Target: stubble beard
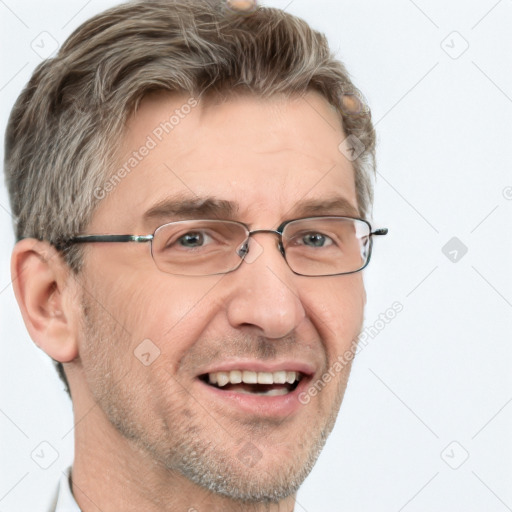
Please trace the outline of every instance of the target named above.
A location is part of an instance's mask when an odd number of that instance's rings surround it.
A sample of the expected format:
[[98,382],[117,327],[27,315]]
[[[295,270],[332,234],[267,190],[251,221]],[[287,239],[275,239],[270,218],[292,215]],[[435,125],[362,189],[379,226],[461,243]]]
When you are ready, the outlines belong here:
[[[176,473],[204,489],[232,500],[249,506],[261,503],[277,503],[295,494],[313,468],[334,426],[344,394],[351,367],[347,365],[340,376],[330,412],[325,418],[316,418],[314,426],[309,426],[303,437],[293,441],[297,449],[276,467],[276,463],[265,468],[265,454],[252,466],[243,463],[240,457],[228,447],[236,445],[224,442],[217,444],[205,434],[204,428],[194,412],[178,405],[162,418],[151,418],[151,429],[144,426],[144,395],[136,396],[137,390],[144,392],[144,383],[134,383],[123,371],[122,364],[114,365],[115,361],[123,361],[122,355],[116,355],[112,347],[128,346],[128,333],[99,306],[84,295],[82,301],[84,344],[82,360],[83,368],[91,393],[109,421],[119,433],[137,448],[149,455],[153,462],[157,462],[159,467],[168,471],[170,482]],[[254,423],[254,432],[260,435],[265,425]],[[199,405],[199,414],[206,413]],[[166,418],[173,418],[173,423],[169,424]],[[247,435],[246,443],[253,443]],[[207,422],[214,423],[211,418],[207,418]],[[241,441],[235,435],[233,440]]]

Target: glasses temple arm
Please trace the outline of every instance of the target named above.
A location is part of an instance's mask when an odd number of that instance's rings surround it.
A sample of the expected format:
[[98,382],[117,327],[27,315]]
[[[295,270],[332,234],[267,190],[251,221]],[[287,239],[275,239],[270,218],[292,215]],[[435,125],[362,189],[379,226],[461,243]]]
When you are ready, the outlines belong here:
[[153,235],[78,235],[69,240],[70,243],[80,243],[103,242],[147,242],[153,240]]

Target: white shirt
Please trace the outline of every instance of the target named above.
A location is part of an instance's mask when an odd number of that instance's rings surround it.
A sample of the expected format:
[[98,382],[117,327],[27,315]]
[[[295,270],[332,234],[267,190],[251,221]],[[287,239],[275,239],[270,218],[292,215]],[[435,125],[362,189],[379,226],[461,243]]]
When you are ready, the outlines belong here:
[[63,474],[59,482],[59,487],[52,507],[49,512],[81,512],[81,511],[73,496],[69,478],[71,470],[70,466]]

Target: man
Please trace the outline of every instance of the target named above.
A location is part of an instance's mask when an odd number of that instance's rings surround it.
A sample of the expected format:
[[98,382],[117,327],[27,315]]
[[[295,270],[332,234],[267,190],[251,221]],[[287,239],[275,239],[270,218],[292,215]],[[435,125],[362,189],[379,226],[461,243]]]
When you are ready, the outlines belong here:
[[335,422],[348,379],[366,299],[361,270],[369,263],[373,237],[387,232],[372,229],[366,219],[371,209],[375,138],[369,112],[342,65],[331,56],[325,38],[302,21],[276,9],[258,8],[251,2],[160,0],[124,4],[89,20],[68,39],[55,58],[41,64],[13,108],[6,136],[6,173],[18,239],[12,258],[13,285],[26,326],[35,343],[54,359],[71,395],[75,420],[75,461],[60,485],[55,511],[125,511],[293,511],[297,490],[311,470]]

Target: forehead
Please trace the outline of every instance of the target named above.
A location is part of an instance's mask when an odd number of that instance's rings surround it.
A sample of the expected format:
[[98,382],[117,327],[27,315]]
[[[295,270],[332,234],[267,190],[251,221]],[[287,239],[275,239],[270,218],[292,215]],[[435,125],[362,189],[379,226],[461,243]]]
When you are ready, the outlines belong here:
[[[276,225],[289,212],[299,209],[301,203],[319,203],[342,199],[353,210],[345,213],[355,215],[357,208],[353,166],[337,148],[345,137],[341,125],[341,119],[324,98],[314,91],[302,97],[281,97],[263,98],[252,95],[238,95],[223,102],[204,100],[198,101],[190,97],[158,93],[145,98],[127,124],[126,132],[121,144],[117,169],[125,169],[121,179],[109,180],[115,184],[100,204],[93,223],[99,219],[104,227],[108,216],[111,230],[122,228],[111,214],[116,211],[125,222],[125,226],[141,226],[147,212],[159,205],[172,202],[173,198],[199,202],[205,198],[232,202],[238,219],[250,223],[257,222],[251,216]],[[321,206],[316,214],[343,214],[342,210],[321,212]]]

